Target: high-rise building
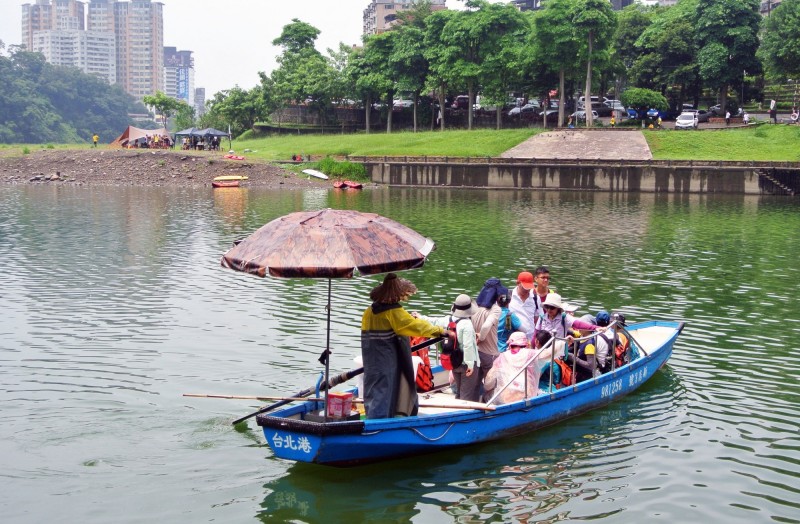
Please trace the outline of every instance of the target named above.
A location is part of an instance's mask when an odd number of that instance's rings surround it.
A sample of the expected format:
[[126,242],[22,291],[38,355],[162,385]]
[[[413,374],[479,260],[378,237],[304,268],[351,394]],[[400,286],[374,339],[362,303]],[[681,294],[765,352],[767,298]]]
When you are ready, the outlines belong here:
[[147,0],[133,0],[128,2],[109,0],[92,0],[88,7],[87,28],[91,31],[113,30],[116,44],[116,71],[117,83],[121,85],[125,91],[137,98],[153,94],[157,91],[164,91],[163,18],[163,3]]
[[164,54],[165,94],[173,98],[184,101],[191,106],[194,106],[195,87],[194,84],[194,60],[192,57],[192,51],[183,50],[178,51],[176,47],[164,47]]
[[84,3],[76,0],[37,0],[34,4],[27,3],[22,5],[22,44],[28,50],[33,50],[33,37],[35,32],[53,30],[85,30]]
[[[363,34],[368,35],[382,33],[392,25],[397,19],[397,13],[414,7],[415,0],[371,0],[370,4],[366,8],[363,13]],[[431,0],[432,10],[438,10],[445,9],[446,0]]]
[[195,118],[199,118],[205,114],[205,88],[196,88],[194,98]]
[[116,65],[114,36],[112,32],[85,32],[84,3],[74,0],[37,0],[35,4],[22,4],[22,44],[30,51],[42,53],[48,62],[56,65],[76,67],[89,74],[95,74],[112,84],[116,83]]
[[104,79],[110,84],[116,83],[116,61],[114,35],[110,33],[73,30],[57,30],[36,31],[33,35],[32,51],[42,53],[48,62],[56,65],[76,67],[88,74],[93,74]]

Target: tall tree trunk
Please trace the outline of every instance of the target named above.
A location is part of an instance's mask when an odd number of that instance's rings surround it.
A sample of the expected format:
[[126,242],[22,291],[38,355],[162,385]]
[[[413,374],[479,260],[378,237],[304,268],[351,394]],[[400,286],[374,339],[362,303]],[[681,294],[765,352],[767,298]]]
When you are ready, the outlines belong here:
[[586,118],[586,127],[589,128],[593,126],[593,122],[590,91],[591,93],[592,75],[592,63],[593,41],[593,31],[589,31],[588,40],[588,46],[587,69],[584,99],[584,107]]
[[473,118],[474,89],[473,83],[472,85],[471,81],[468,85],[468,130],[472,130]]
[[366,94],[365,115],[365,133],[368,134],[370,133],[371,121],[372,99],[371,94]]
[[442,83],[438,94],[439,102],[439,120],[440,130],[443,131],[445,130],[445,92],[446,86]]
[[413,132],[416,133],[417,131],[417,127],[418,123],[417,118],[417,111],[419,95],[419,91],[414,91],[413,110]]
[[502,124],[502,107],[503,106],[499,105],[496,108],[496,129],[500,131]]
[[565,92],[565,72],[562,67],[559,71],[559,98],[558,121],[558,127],[563,127],[564,123],[564,114],[566,101]]
[[393,106],[393,102],[394,90],[387,91],[387,105],[386,105],[388,113],[387,114],[387,134],[392,133],[392,124]]

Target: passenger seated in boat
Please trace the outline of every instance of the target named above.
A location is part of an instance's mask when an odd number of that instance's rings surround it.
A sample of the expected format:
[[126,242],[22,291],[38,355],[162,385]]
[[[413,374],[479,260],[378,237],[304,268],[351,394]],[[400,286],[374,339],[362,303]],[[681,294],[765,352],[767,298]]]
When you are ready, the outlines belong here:
[[[518,331],[513,333],[509,338],[508,350],[500,354],[495,360],[492,368],[487,375],[484,384],[487,391],[493,390],[500,393],[493,403],[498,404],[505,404],[536,396],[539,392],[540,368],[538,364],[538,359],[533,359],[534,355],[540,351],[541,344],[537,343],[537,349],[530,349],[524,332]],[[541,332],[542,339],[549,340],[550,336],[548,332]],[[527,368],[523,372],[519,372],[527,364]]]
[[446,327],[438,327],[421,318],[415,318],[402,307],[400,302],[408,300],[417,290],[416,286],[408,280],[398,277],[393,273],[388,273],[384,279],[383,283],[372,290],[370,296],[374,303],[363,312],[361,330],[361,345],[364,370],[364,389],[362,393],[367,418],[372,419],[416,415],[418,410],[418,400],[409,341],[410,336],[431,337],[450,334]]
[[477,310],[477,304],[467,294],[460,294],[456,299],[451,308],[452,314],[436,318],[428,317],[414,313],[418,318],[426,320],[439,327],[447,327],[451,322],[455,322],[456,336],[459,346],[463,352],[463,363],[452,370],[455,381],[456,395],[457,399],[479,402],[481,393],[481,383],[479,371],[480,362],[478,353],[476,333],[470,318]]
[[[534,334],[540,331],[546,331],[555,335],[557,339],[565,339],[570,330],[577,329],[591,331],[604,330],[595,324],[587,322],[577,319],[565,310],[572,309],[568,303],[564,302],[558,293],[550,292],[542,305],[543,312],[537,320]],[[550,361],[550,351],[545,350],[545,354],[540,356],[540,360],[546,361]],[[559,344],[552,346],[557,351],[563,351],[564,343],[559,341]]]

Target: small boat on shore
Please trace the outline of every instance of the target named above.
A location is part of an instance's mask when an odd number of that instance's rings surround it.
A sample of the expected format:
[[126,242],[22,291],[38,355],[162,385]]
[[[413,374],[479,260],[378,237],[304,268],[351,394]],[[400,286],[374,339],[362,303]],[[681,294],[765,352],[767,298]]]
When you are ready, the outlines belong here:
[[303,173],[320,179],[327,180],[329,177],[325,174],[317,170],[311,169],[305,169],[301,171],[303,172]]
[[333,183],[334,188],[341,189],[362,189],[364,184],[347,180],[338,180]]
[[[535,396],[504,405],[454,405],[452,395],[441,391],[431,394],[420,394],[420,410],[416,416],[387,419],[361,419],[358,410],[335,421],[324,413],[324,400],[316,398],[271,413],[261,412],[256,419],[276,457],[296,461],[343,467],[404,457],[500,439],[536,430],[609,403],[635,390],[654,375],[667,361],[671,354],[674,343],[683,328],[683,323],[675,321],[650,321],[630,325],[625,330],[631,344],[631,361],[598,377],[559,389],[547,389]],[[440,366],[433,371],[441,376],[445,373]],[[354,388],[348,392],[355,396],[359,391]]]
[[212,187],[217,188],[236,187],[240,187],[240,182],[248,179],[250,177],[239,175],[228,175],[224,176],[219,176],[214,178],[212,182]]

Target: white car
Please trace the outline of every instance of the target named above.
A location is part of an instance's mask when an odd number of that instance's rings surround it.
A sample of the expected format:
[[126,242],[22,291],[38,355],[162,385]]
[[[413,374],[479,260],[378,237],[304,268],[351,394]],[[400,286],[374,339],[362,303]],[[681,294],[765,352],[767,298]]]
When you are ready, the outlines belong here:
[[697,129],[697,125],[694,113],[683,113],[677,117],[675,123],[675,130],[684,129]]
[[[574,121],[579,122],[586,120],[586,112],[582,110],[579,110],[570,115]],[[599,117],[598,113],[592,109],[591,113],[592,113],[593,120],[597,120]]]

